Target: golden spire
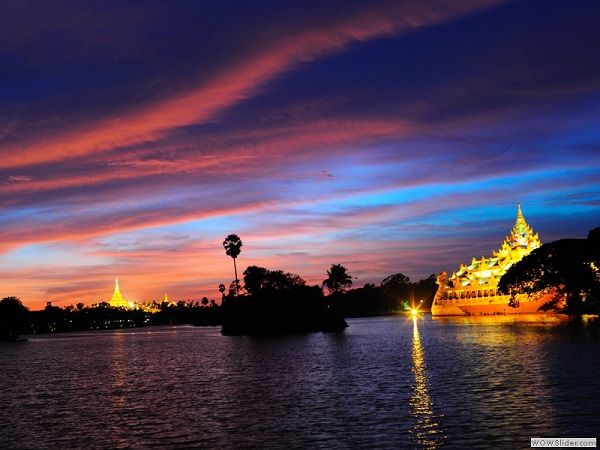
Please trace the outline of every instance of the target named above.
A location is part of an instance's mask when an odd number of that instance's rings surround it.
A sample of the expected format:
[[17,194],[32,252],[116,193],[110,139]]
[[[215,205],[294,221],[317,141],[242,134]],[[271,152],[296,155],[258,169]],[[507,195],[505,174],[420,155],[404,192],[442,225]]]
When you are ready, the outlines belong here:
[[529,226],[525,220],[524,216],[523,216],[521,208],[520,203],[518,203],[518,210],[516,222],[513,231],[517,231],[517,232],[522,234],[528,232],[526,231],[531,231]]
[[512,256],[513,261],[517,261],[534,249],[539,247],[541,244],[538,234],[534,233],[532,229],[526,221],[523,215],[520,204],[518,202],[518,209],[516,221],[511,231],[510,235],[506,237],[501,249],[493,254],[500,256],[505,252],[515,252],[519,253]]
[[115,279],[115,288],[114,293],[110,301],[109,302],[110,306],[115,307],[122,307],[129,308],[130,306],[126,299],[124,298],[120,292],[118,280],[118,276]]

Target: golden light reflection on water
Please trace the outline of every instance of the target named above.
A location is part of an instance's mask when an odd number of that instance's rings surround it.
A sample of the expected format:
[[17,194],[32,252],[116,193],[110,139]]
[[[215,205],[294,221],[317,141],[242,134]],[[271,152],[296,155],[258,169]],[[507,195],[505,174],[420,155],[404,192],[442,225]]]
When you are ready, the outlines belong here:
[[113,385],[113,394],[111,399],[116,415],[126,404],[125,391],[127,387],[127,368],[128,364],[126,352],[126,345],[123,334],[119,332],[116,332],[113,338],[114,350],[112,362],[113,366],[113,373],[109,374],[109,375]]
[[415,380],[410,401],[410,415],[414,417],[415,421],[412,431],[414,441],[423,448],[430,449],[437,449],[443,442],[443,438],[439,422],[439,417],[434,414],[432,401],[429,394],[427,369],[424,356],[424,350],[420,338],[418,327],[418,317],[413,315],[412,370]]
[[125,331],[115,331],[112,337],[112,372],[107,373],[107,382],[112,385],[107,399],[110,406],[107,411],[107,417],[109,424],[106,431],[110,434],[111,444],[115,448],[131,448],[131,429],[132,423],[131,418],[132,412],[135,407],[135,390],[132,366],[135,362],[132,358],[132,352],[135,348],[135,343],[131,336],[127,337]]

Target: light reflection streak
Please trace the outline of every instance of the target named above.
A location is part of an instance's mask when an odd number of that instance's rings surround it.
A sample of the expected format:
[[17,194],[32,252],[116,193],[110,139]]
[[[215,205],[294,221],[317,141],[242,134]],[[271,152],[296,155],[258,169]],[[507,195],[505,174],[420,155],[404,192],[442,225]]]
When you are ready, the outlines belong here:
[[415,420],[413,428],[411,431],[413,440],[423,448],[430,449],[435,449],[442,445],[444,437],[441,433],[440,425],[438,420],[439,416],[434,415],[433,408],[433,403],[429,394],[427,369],[424,356],[424,350],[420,338],[418,327],[418,317],[413,314],[413,335],[412,358],[412,366],[411,371],[413,372],[415,381],[413,386],[413,390],[410,401],[410,414]]
[[124,335],[120,332],[115,332],[113,340],[114,345],[113,368],[113,373],[110,375],[113,382],[112,399],[114,414],[118,415],[127,404],[125,392],[126,391],[128,382],[127,377],[127,366],[129,362],[126,353],[126,344],[124,340]]

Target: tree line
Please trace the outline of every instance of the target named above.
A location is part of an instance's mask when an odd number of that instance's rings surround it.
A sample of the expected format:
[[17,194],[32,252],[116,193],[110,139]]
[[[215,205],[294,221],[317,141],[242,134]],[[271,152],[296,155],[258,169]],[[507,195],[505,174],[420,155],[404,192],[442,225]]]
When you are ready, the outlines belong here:
[[202,325],[220,325],[220,309],[215,302],[202,301],[202,305],[197,302],[160,303],[154,312],[149,312],[139,308],[131,309],[112,307],[107,303],[102,303],[86,308],[81,302],[75,306],[60,307],[49,304],[41,311],[31,311],[23,305],[19,297],[5,297],[0,302],[0,341],[6,341],[17,340],[20,335],[44,333],[114,329],[150,326],[155,325],[195,324]]
[[379,286],[371,284],[352,289],[353,278],[345,267],[339,264],[332,264],[322,285],[309,286],[298,274],[256,266],[248,266],[243,273],[243,282],[233,280],[228,291],[221,285],[222,300],[220,304],[205,297],[199,302],[158,303],[156,312],[111,307],[108,303],[100,303],[92,307],[85,307],[82,303],[62,307],[47,305],[42,311],[30,311],[18,297],[5,297],[0,302],[0,341],[16,340],[21,335],[43,333],[128,328],[155,325],[191,324],[201,326],[221,326],[225,334],[277,334],[295,332],[338,330],[344,328],[344,318],[398,313],[412,304],[419,305],[419,299],[426,299],[422,309],[428,308],[436,288],[434,275],[417,283],[411,283],[408,277],[398,274],[385,278]]
[[[140,309],[130,310],[112,308],[106,303],[88,309],[81,304],[60,308],[49,305],[42,311],[29,311],[18,297],[5,297],[0,302],[0,340],[17,340],[20,334],[117,328],[169,324],[187,324],[221,326],[223,334],[274,334],[340,330],[346,327],[345,318],[399,313],[410,308],[430,309],[437,287],[435,274],[414,283],[401,272],[384,278],[379,285],[369,284],[352,289],[354,278],[342,264],[332,264],[321,285],[309,286],[301,276],[281,270],[272,270],[254,265],[248,266],[243,273],[243,284],[239,281],[236,260],[243,244],[239,236],[232,234],[227,236],[223,243],[227,255],[233,259],[235,279],[230,283],[228,293],[224,284],[218,285],[222,296],[221,306],[203,297],[202,303],[184,302],[160,304],[158,311],[151,313]],[[513,266],[499,280],[498,291],[506,294],[525,293],[533,297],[551,292],[554,298],[544,308],[571,314],[600,314],[600,227],[590,231],[587,239],[563,239],[542,245]]]

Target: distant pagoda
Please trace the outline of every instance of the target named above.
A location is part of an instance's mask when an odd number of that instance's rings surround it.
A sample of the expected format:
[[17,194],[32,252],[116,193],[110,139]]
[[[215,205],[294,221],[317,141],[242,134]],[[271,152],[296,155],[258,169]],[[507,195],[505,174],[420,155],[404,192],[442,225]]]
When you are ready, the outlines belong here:
[[129,303],[122,295],[120,291],[119,286],[118,278],[116,278],[115,281],[115,288],[114,293],[110,301],[109,300],[109,305],[112,307],[125,308],[130,308],[130,304]]
[[[432,307],[432,315],[497,314],[506,314],[528,312],[536,312],[541,304],[540,302],[531,302],[521,294],[511,300],[520,306],[515,308],[507,307],[512,298],[507,295],[497,295],[497,289],[498,279],[507,272],[510,267],[537,248],[541,246],[539,237],[526,222],[519,203],[516,222],[510,233],[505,239],[499,250],[492,252],[492,257],[473,258],[471,264],[467,265],[463,264],[449,278],[444,271],[438,277],[437,282],[439,286]],[[541,299],[545,302],[549,299]]]

